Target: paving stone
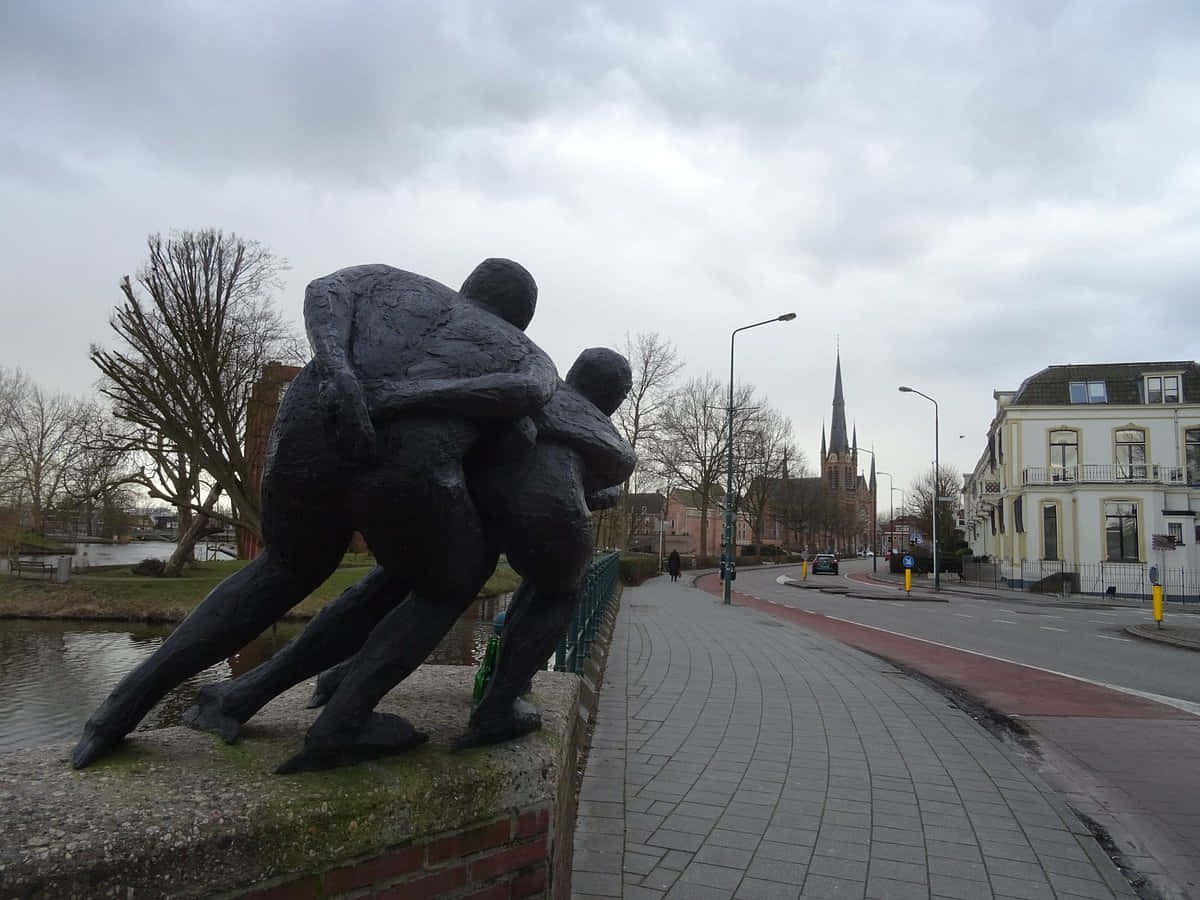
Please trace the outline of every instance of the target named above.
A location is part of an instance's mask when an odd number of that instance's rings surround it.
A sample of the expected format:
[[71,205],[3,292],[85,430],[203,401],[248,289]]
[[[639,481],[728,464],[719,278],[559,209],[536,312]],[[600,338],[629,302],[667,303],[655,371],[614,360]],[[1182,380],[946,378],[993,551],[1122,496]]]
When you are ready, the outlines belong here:
[[733,895],[733,890],[679,881],[666,895],[666,900],[729,900]]
[[[889,860],[873,856],[870,862],[870,867],[869,871],[870,879],[881,878],[927,884],[929,871],[924,864],[920,863]],[[818,871],[814,865],[813,871]]]
[[683,872],[680,878],[680,882],[693,883],[732,890],[737,887],[743,876],[743,870],[739,868],[732,868],[700,862],[693,861]]
[[659,866],[654,869],[642,880],[641,886],[665,892],[671,888],[679,876],[680,872],[676,870],[666,868]]
[[866,880],[868,865],[867,861],[825,855],[815,852],[809,864],[809,871],[815,874],[828,875],[849,880],[862,881]]
[[809,875],[806,879],[800,895],[803,900],[810,898],[814,900],[862,900],[865,896],[865,883],[849,881],[817,875]]
[[572,870],[572,891],[600,896],[621,897],[622,881],[620,874],[585,872]]
[[928,900],[929,892],[928,885],[871,876],[866,885],[866,897],[870,900]]
[[649,874],[660,862],[661,856],[627,852],[623,855],[622,870],[642,876]]
[[876,842],[870,846],[870,860],[889,860],[908,863],[924,863],[926,859],[926,851],[924,847]]
[[756,853],[749,849],[726,847],[706,843],[696,854],[694,859],[699,862],[736,868],[744,870]]
[[743,879],[735,894],[736,900],[797,900],[800,895],[800,886],[796,884],[791,885],[747,877]]
[[991,900],[993,894],[988,881],[979,881],[938,874],[931,872],[929,886],[931,894],[943,897],[959,900]]
[[665,848],[686,851],[692,853],[699,849],[704,840],[704,835],[675,831],[664,829],[658,829],[644,843]]
[[1044,881],[1029,881],[1002,876],[994,875],[990,879],[994,893],[1005,897],[1020,898],[1020,900],[1055,900],[1054,893],[1049,884]]
[[755,858],[746,870],[746,877],[797,885],[802,884],[808,870],[806,866],[800,863],[782,861],[764,858]]
[[716,828],[705,839],[706,843],[743,849],[754,849],[761,839],[758,835]]
[[674,869],[680,871],[686,868],[693,858],[693,854],[685,851],[677,850],[670,850],[663,855],[660,864],[666,868]]

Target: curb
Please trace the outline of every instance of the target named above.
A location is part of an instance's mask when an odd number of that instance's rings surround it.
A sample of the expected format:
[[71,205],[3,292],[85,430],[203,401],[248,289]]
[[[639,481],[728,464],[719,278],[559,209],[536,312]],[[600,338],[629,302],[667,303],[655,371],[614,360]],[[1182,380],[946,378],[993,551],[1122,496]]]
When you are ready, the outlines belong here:
[[1123,630],[1128,634],[1145,640],[1169,645],[1184,649],[1195,651],[1200,651],[1200,638],[1193,638],[1174,636],[1168,632],[1164,633],[1154,626],[1142,624],[1127,625]]

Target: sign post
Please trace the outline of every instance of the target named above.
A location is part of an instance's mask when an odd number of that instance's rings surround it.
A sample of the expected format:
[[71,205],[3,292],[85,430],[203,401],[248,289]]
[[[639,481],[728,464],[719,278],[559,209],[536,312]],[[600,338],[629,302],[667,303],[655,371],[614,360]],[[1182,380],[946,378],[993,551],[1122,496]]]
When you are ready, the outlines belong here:
[[910,554],[905,554],[902,559],[902,564],[905,570],[905,588],[906,594],[911,594],[912,574],[912,570],[915,564],[915,558]]
[[1151,568],[1153,613],[1157,628],[1162,628],[1164,591],[1162,582],[1164,578],[1166,568],[1165,564],[1166,552],[1175,549],[1175,538],[1169,534],[1163,535],[1157,534],[1152,536],[1152,548],[1159,553],[1160,566]]

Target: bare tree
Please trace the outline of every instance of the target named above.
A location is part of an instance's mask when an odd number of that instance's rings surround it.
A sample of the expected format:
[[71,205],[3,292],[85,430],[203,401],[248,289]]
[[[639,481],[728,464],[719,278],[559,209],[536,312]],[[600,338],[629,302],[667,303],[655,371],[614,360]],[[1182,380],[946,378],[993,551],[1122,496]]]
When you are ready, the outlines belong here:
[[[708,530],[708,511],[724,497],[721,485],[727,466],[728,438],[726,386],[707,375],[700,379],[692,379],[675,394],[672,403],[662,411],[657,435],[651,451],[657,467],[672,483],[694,493],[701,514],[700,535],[700,555],[709,555]],[[735,431],[738,412],[751,406],[752,389],[745,385],[734,390]]]
[[[78,451],[66,475],[63,486],[65,506],[75,513],[74,533],[94,536],[98,528],[112,522],[115,508],[126,499],[128,491],[123,488],[130,481],[133,470],[132,455],[121,439],[114,418],[93,401],[79,404],[78,413]],[[112,534],[111,528],[100,533]],[[103,518],[98,517],[97,512],[103,512]]]
[[60,498],[67,478],[82,450],[82,404],[64,395],[50,395],[34,384],[27,384],[15,399],[9,411],[5,441],[7,454],[11,457],[11,478],[16,484],[18,502],[27,501],[29,505],[30,527],[34,534],[45,535],[47,513]]
[[25,396],[29,389],[29,379],[19,370],[9,370],[0,366],[0,504],[15,506],[18,492],[19,478],[18,460],[13,443],[13,424],[16,419],[18,409],[24,401]]
[[[671,386],[683,364],[674,345],[656,332],[639,332],[635,337],[626,333],[624,351],[632,369],[632,387],[625,401],[614,414],[617,427],[634,450],[645,449],[657,434],[661,414],[671,401]],[[619,539],[623,546],[634,532],[636,512],[630,502],[630,494],[637,489],[651,465],[642,454],[635,470],[625,484],[621,503],[614,512],[620,517],[625,529],[624,537]]]
[[[119,283],[123,297],[109,321],[120,342],[116,350],[92,347],[91,358],[102,374],[101,391],[113,400],[115,415],[149,436],[144,447],[154,459],[160,475],[185,459],[184,475],[164,491],[178,507],[186,503],[199,514],[216,515],[213,504],[222,490],[230,499],[233,522],[261,538],[261,506],[257,488],[251,481],[243,444],[247,406],[253,385],[266,362],[293,355],[297,341],[294,331],[283,321],[270,296],[286,263],[260,244],[214,230],[149,237],[149,259],[134,281],[127,276]],[[191,489],[193,473],[209,472],[216,490],[202,501]]]
[[[917,526],[926,537],[932,536],[932,513],[935,497],[955,497],[961,488],[962,480],[956,468],[950,465],[943,464],[939,468],[936,489],[932,467],[922,475],[914,479],[908,491],[906,509],[907,514],[917,520]],[[950,502],[938,502],[937,534],[939,546],[944,546],[952,536],[955,527],[954,504]]]
[[791,422],[777,411],[765,406],[757,415],[748,421],[742,443],[745,459],[742,466],[744,485],[738,492],[743,508],[749,517],[755,543],[761,545],[766,521],[782,488],[785,472],[791,461],[801,459],[793,443]]

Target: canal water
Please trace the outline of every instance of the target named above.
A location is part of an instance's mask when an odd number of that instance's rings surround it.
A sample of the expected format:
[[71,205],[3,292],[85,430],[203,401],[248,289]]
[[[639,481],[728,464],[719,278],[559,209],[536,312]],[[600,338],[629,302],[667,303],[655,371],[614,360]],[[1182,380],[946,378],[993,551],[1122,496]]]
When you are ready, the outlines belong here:
[[[92,566],[133,565],[147,558],[168,559],[174,551],[176,545],[172,542],[160,541],[134,541],[126,544],[76,543],[72,559],[73,570],[78,571]],[[228,558],[226,551],[237,551],[233,544],[211,544],[201,541],[195,546],[196,559]],[[49,562],[59,557],[55,554],[28,558]]]
[[[0,752],[77,739],[84,722],[122,676],[152,653],[170,632],[173,626],[74,621],[7,620],[0,620]],[[164,698],[139,728],[164,727],[177,724],[202,684],[241,674],[268,659],[303,628],[303,623],[282,623],[262,635],[236,655],[191,678]],[[508,605],[508,596],[477,600],[426,661],[431,664],[479,665],[496,615]]]

